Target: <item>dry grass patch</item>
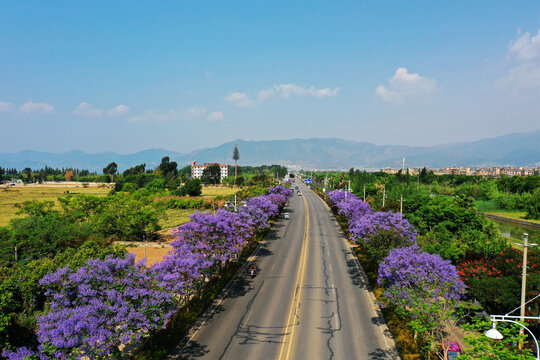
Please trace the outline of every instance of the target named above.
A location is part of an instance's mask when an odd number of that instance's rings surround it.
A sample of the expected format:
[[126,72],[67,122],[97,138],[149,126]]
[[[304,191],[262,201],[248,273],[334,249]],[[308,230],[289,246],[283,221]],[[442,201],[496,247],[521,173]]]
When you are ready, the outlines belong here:
[[19,186],[3,188],[0,188],[0,226],[4,226],[8,225],[10,220],[14,218],[21,217],[21,215],[16,215],[17,209],[15,204],[30,200],[46,201],[44,200],[53,201],[58,205],[57,198],[69,194],[84,194],[102,196],[106,196],[110,190],[109,188],[90,187],[85,188],[81,186],[79,187],[53,187],[32,185],[34,186]]
[[[171,250],[170,246],[166,244],[162,244],[156,245],[153,244],[149,246],[146,246],[146,250],[147,266],[151,266],[155,263],[160,262],[167,253]],[[140,245],[135,247],[127,247],[127,251],[132,254],[136,255],[136,261],[138,261],[144,257],[145,251],[145,245]]]
[[202,196],[205,197],[229,196],[234,194],[240,190],[238,188],[234,188],[215,186],[204,186],[202,189]]

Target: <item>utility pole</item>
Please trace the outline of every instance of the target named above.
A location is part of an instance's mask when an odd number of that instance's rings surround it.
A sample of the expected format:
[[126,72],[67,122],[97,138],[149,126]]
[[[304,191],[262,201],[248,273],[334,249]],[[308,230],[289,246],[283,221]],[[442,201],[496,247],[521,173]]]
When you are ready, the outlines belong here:
[[[534,243],[528,244],[528,234],[524,233],[523,245],[517,244],[518,245],[523,246],[523,256],[522,277],[521,300],[520,314],[520,318],[521,322],[524,322],[525,310],[526,283],[527,269],[527,257],[528,247],[536,246],[538,244]],[[520,340],[519,347],[520,351],[523,347],[523,342]],[[524,328],[520,329],[520,334],[524,335]]]
[[400,198],[400,214],[403,214],[403,195],[401,195]]
[[15,262],[17,262],[17,255],[18,257],[17,251],[17,247],[16,245],[14,250],[15,254]]
[[385,205],[385,196],[386,198],[385,193],[385,184],[383,187],[383,194],[382,205],[383,209]]

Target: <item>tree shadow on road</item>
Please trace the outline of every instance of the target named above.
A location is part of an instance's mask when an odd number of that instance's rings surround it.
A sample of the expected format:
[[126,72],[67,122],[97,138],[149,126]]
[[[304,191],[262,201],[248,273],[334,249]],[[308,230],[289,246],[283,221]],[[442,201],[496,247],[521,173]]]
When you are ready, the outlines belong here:
[[348,259],[348,252],[344,251],[347,266],[349,275],[352,281],[353,285],[363,288],[370,289],[365,275],[361,269],[356,259]]
[[172,355],[168,356],[167,360],[177,359],[180,360],[184,360],[196,358],[201,357],[205,355],[209,352],[206,345],[202,345],[195,341],[190,341],[187,345],[182,348],[181,353],[176,356]]
[[374,360],[394,360],[397,358],[397,354],[393,350],[389,350],[377,349],[367,354],[369,355],[369,359]]
[[252,289],[252,284],[253,280],[246,275],[242,274],[238,274],[234,279],[234,281],[231,285],[231,287],[226,296],[228,298],[235,298],[239,297],[244,296]]

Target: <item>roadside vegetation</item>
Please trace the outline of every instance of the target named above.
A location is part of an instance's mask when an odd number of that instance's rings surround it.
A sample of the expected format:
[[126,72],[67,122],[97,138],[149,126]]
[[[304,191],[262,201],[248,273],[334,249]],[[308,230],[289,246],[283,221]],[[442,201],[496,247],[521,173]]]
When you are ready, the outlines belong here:
[[[125,344],[143,344],[168,324],[179,307],[185,319],[196,319],[199,313],[191,309],[199,308],[190,300],[206,302],[218,292],[223,280],[216,280],[229,273],[233,267],[228,265],[233,254],[242,254],[254,245],[283,205],[288,192],[279,188],[268,196],[268,188],[276,179],[266,168],[243,174],[251,186],[205,186],[197,179],[183,179],[184,170],[177,170],[176,164],[165,157],[159,166],[151,171],[145,170],[144,164],[118,174],[114,163],[109,164],[99,178],[109,182],[114,187],[46,188],[18,185],[0,191],[20,195],[10,208],[17,216],[8,220],[7,226],[0,227],[0,347],[4,356],[11,359],[36,358],[64,359],[85,356],[90,358],[119,357]],[[210,219],[217,227],[207,228],[197,238],[213,248],[216,233],[227,240],[219,250],[214,248],[205,254],[186,247],[191,238],[185,238],[183,243],[178,243],[178,236],[169,239],[168,227],[186,226],[199,220],[207,226]],[[168,241],[176,239],[176,243],[159,243],[146,249],[128,245],[164,238]],[[235,192],[239,201],[248,201],[241,215],[230,211]],[[161,350],[145,350],[144,358],[159,359]],[[142,257],[146,250],[149,264],[137,264],[136,257]],[[35,172],[25,172],[25,180],[34,179]],[[112,292],[116,292],[119,297],[111,303]],[[176,273],[174,283],[166,276]],[[128,311],[134,318],[126,318],[123,311]],[[231,223],[227,228],[220,227],[222,222]],[[108,293],[108,300],[97,295]],[[257,210],[261,205],[266,211]],[[97,321],[87,322],[91,317]],[[192,242],[190,246],[200,246]]]
[[[426,171],[415,177],[399,173],[395,175],[380,173],[371,174],[352,170],[348,173],[314,173],[315,187],[332,208],[350,240],[355,244],[355,250],[366,272],[404,359],[444,359],[446,354],[456,343],[460,345],[465,359],[534,359],[534,343],[527,339],[523,351],[517,348],[520,338],[518,326],[497,325],[505,333],[506,339],[499,343],[481,335],[491,326],[486,314],[504,314],[520,306],[522,251],[512,247],[491,222],[480,213],[477,204],[484,207],[505,204],[522,208],[530,218],[535,216],[536,196],[540,190],[539,177],[490,179],[469,179],[463,176],[448,176],[438,177]],[[530,248],[528,260],[527,299],[531,299],[540,293],[540,252],[535,248]],[[540,301],[535,301],[527,305],[526,313],[538,316]],[[530,321],[526,325],[537,335],[540,331],[539,322]],[[323,192],[322,187],[343,189]],[[351,192],[342,191],[348,189],[350,179]]]

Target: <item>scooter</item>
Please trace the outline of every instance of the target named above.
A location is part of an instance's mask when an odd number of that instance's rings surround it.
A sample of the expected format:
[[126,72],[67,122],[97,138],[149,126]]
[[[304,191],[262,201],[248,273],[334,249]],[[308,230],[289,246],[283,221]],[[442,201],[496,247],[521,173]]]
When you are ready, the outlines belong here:
[[254,265],[253,264],[250,268],[250,274],[252,278],[254,278],[256,274],[256,266]]

